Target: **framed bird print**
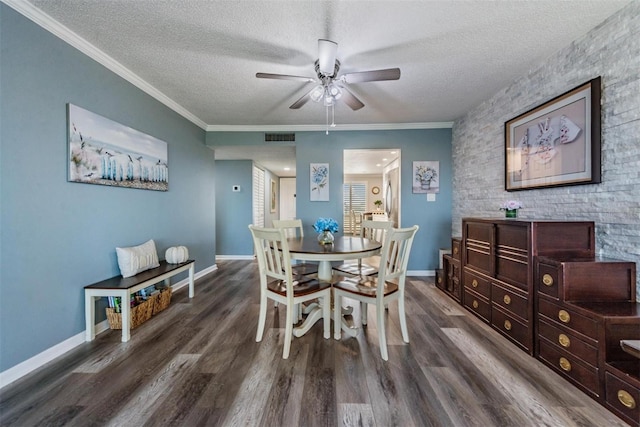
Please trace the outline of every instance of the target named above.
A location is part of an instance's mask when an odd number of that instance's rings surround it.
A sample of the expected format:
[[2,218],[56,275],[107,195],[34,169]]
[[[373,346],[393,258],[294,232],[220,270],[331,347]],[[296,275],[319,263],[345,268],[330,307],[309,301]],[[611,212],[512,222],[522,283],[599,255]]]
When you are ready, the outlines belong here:
[[168,158],[167,143],[154,137],[118,123],[72,104],[67,104],[68,132],[68,181],[73,182],[162,191],[168,191]]

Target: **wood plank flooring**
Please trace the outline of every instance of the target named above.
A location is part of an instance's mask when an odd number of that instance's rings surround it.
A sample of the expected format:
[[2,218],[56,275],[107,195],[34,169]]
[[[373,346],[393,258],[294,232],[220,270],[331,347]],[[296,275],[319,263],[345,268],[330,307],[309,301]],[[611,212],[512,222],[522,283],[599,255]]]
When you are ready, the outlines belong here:
[[[533,358],[520,351],[436,289],[431,278],[409,278],[407,284],[407,304],[410,344],[402,343],[395,302],[389,307],[387,324],[389,362],[381,361],[373,312],[368,313],[369,323],[356,338],[323,339],[321,322],[317,323],[306,336],[294,339],[289,360],[282,360],[284,311],[270,306],[263,342],[255,343],[258,311],[257,263],[249,261],[220,261],[217,271],[197,281],[195,299],[188,299],[186,288],[176,292],[169,308],[133,331],[131,341],[122,344],[120,331],[108,331],[0,391],[0,426],[386,426],[625,426],[623,422]],[[355,308],[354,323],[359,326],[359,311]]]

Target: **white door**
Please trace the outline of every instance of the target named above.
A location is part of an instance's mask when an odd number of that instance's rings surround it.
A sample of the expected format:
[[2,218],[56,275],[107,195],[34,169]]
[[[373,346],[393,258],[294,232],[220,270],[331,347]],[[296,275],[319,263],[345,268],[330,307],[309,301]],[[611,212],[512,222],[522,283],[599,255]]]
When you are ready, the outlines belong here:
[[296,216],[296,178],[280,178],[280,219],[284,220],[289,219],[294,219]]

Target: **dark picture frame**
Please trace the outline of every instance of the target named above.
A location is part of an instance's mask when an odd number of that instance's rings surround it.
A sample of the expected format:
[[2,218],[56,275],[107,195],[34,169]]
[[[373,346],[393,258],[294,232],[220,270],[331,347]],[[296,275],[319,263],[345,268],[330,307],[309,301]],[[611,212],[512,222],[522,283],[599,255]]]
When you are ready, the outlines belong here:
[[601,78],[597,77],[539,106],[505,122],[505,191],[514,191],[573,185],[595,184],[601,182],[601,112],[600,108],[601,88]]

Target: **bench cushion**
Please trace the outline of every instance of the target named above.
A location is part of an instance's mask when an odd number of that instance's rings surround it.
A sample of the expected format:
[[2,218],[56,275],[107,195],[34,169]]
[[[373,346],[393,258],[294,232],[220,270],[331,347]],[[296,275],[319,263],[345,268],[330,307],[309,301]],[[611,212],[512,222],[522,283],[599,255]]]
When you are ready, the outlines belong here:
[[140,272],[153,268],[158,267],[159,263],[155,243],[152,239],[143,244],[132,247],[116,248],[119,268],[123,278],[131,277]]

